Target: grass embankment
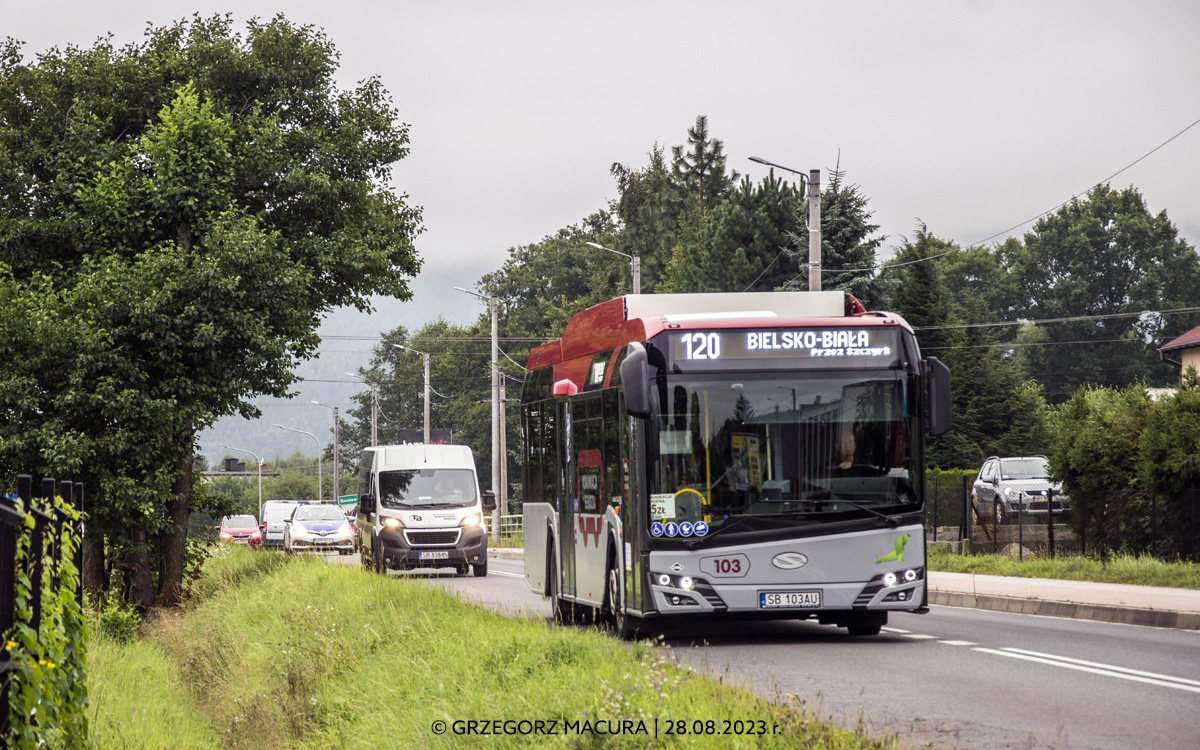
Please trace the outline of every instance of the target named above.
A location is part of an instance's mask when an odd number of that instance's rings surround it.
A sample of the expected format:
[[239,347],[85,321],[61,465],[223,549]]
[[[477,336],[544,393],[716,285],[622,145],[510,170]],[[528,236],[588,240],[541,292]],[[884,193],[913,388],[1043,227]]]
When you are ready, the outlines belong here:
[[1120,555],[1104,560],[1076,556],[1051,558],[1026,554],[1024,561],[998,554],[972,555],[958,555],[936,546],[928,549],[928,565],[931,570],[940,571],[1005,576],[1083,581],[1195,589],[1200,589],[1200,564],[1184,562],[1167,562],[1150,557]]
[[[669,651],[644,641],[625,645],[592,628],[558,628],[544,622],[505,618],[418,582],[382,577],[321,561],[234,550],[208,564],[195,605],[147,623],[142,640],[124,647],[94,636],[91,669],[94,746],[133,748],[324,748],[445,747],[523,748],[530,745],[584,747],[678,747],[881,748],[889,745],[813,721],[808,707],[783,697],[775,703],[677,666]],[[506,725],[493,726],[501,735],[462,735],[466,721],[553,721],[553,735],[504,734]],[[691,735],[710,721],[721,731],[725,719],[765,727],[767,735]],[[668,736],[668,722],[687,720],[688,736]],[[130,716],[142,716],[142,724],[130,725]],[[521,731],[526,725],[508,724],[508,731]]]

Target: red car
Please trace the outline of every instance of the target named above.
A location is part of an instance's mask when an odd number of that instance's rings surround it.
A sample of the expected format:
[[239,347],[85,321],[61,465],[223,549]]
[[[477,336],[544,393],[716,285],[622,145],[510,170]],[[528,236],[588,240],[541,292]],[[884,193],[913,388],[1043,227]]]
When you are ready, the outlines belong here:
[[225,516],[216,528],[219,541],[258,546],[262,544],[262,534],[254,515]]

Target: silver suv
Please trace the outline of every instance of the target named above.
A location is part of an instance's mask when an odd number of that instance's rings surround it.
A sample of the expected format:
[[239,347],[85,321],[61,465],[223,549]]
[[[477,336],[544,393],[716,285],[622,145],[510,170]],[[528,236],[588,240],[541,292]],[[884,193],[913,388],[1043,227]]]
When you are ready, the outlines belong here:
[[986,518],[994,512],[999,523],[1007,523],[1016,519],[1018,512],[1026,515],[1045,516],[1049,510],[1048,491],[1053,490],[1053,511],[1057,512],[1069,510],[1069,498],[1061,495],[1062,488],[1061,483],[1051,482],[1048,476],[1047,460],[1045,456],[1024,457],[990,457],[983,465],[972,487],[972,500],[977,512]]

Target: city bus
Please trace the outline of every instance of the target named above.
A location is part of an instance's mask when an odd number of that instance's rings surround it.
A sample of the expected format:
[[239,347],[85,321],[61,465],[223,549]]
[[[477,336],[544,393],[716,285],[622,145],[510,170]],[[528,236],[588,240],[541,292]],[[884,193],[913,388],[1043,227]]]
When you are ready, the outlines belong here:
[[808,619],[848,629],[850,635],[876,635],[893,611],[927,612],[924,525],[925,434],[943,434],[950,426],[950,372],[937,358],[922,358],[911,327],[897,314],[866,311],[853,296],[840,292],[628,295],[583,310],[570,320],[561,338],[531,350],[522,391],[524,575],[529,588],[550,598],[556,620],[591,611],[603,617],[621,638],[683,618]]

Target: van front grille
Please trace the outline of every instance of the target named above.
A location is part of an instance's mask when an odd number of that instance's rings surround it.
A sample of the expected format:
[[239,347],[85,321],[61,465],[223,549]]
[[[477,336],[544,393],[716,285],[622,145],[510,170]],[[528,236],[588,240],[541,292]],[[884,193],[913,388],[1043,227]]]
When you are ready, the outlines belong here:
[[404,533],[410,546],[452,546],[457,544],[461,531],[456,529],[454,530],[423,531],[417,530],[408,530]]

